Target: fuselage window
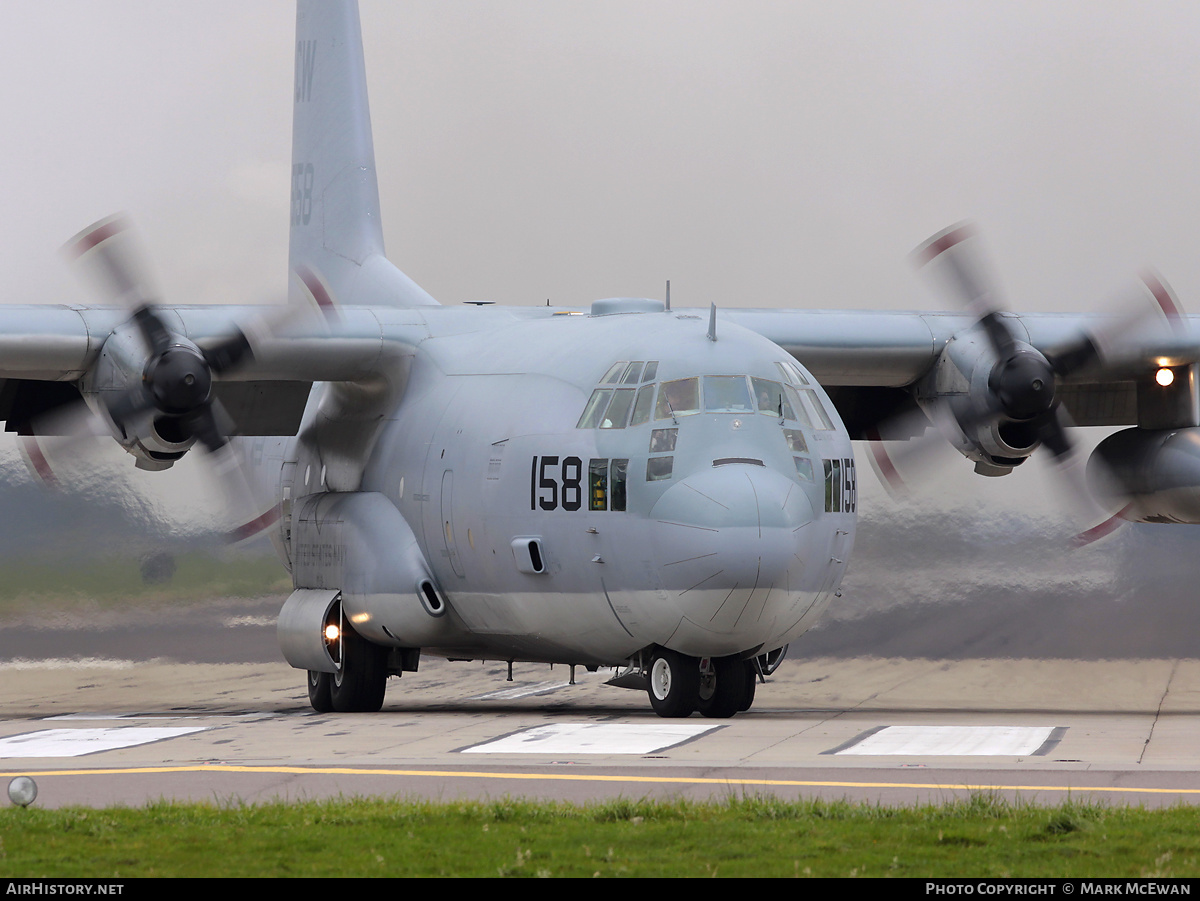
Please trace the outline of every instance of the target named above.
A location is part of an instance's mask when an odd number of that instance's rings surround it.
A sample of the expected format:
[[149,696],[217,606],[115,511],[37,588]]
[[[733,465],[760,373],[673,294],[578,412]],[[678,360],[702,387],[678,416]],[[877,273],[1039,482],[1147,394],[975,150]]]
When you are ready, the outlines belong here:
[[600,419],[608,405],[613,391],[612,389],[595,389],[592,394],[578,423],[577,428],[591,429],[599,425]]
[[643,385],[638,391],[630,424],[634,426],[643,424],[649,421],[652,413],[654,398],[654,384]]
[[669,429],[656,429],[652,431],[649,448],[650,453],[663,452],[672,452],[675,450],[678,432],[678,429],[673,428]]
[[620,377],[627,367],[627,361],[620,361],[613,364],[600,381],[600,384],[616,384],[620,381]]
[[700,413],[699,392],[699,382],[696,377],[665,382],[660,385],[655,413],[656,420]]
[[619,389],[614,392],[612,400],[605,415],[600,422],[600,429],[624,429],[626,425],[634,398],[634,389]]
[[854,461],[852,457],[838,460],[824,460],[825,492],[825,512],[856,512],[856,494],[857,488]]
[[704,411],[709,412],[734,413],[751,413],[753,409],[745,376],[704,376]]
[[842,489],[841,460],[824,460],[825,494],[825,512],[841,512],[842,506]]
[[609,462],[607,458],[589,460],[589,500],[588,509],[594,511],[602,511],[607,510],[608,487],[607,480]]
[[642,376],[642,381],[645,382],[652,381],[656,378],[657,372],[658,361],[648,361]]
[[611,511],[624,512],[626,508],[627,496],[626,492],[628,459],[612,459],[610,469],[611,499]]
[[811,462],[808,458],[802,457],[794,457],[794,462],[798,476],[803,480],[813,482],[813,471]]
[[646,481],[665,480],[671,477],[673,470],[673,456],[667,456],[663,457],[655,457],[649,458],[647,462]]
[[801,392],[806,404],[815,415],[817,422],[816,428],[823,430],[834,430],[834,424],[826,412],[818,396],[814,390],[810,389],[805,389]]

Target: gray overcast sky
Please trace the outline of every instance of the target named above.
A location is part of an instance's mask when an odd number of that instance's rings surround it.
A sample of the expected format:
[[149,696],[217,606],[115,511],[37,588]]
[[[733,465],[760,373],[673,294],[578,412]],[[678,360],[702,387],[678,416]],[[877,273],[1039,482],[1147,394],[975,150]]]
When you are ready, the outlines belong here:
[[[1131,2],[603,2],[364,2],[362,14],[386,239],[391,258],[444,304],[471,299],[584,305],[599,296],[659,295],[670,277],[675,304],[915,309],[938,304],[908,267],[907,252],[939,228],[965,217],[982,225],[1014,310],[1087,310],[1127,284],[1143,263],[1157,264],[1192,310],[1200,313],[1200,260],[1195,251],[1200,202],[1200,4]],[[294,7],[279,0],[6,2],[0,41],[5,117],[0,133],[3,299],[17,302],[86,300],[56,255],[63,241],[97,218],[124,208],[142,225],[170,302],[273,301],[285,293]],[[974,489],[1003,497],[1003,485]]]
[[[1200,6],[1193,3],[609,2],[366,2],[362,9],[387,244],[394,260],[443,303],[469,299],[576,304],[619,293],[659,296],[669,276],[677,303],[910,308],[937,304],[906,264],[906,252],[940,227],[969,216],[983,226],[1014,309],[1088,309],[1131,280],[1138,266],[1152,261],[1200,312],[1200,263],[1194,250],[1200,207]],[[5,300],[81,299],[54,254],[69,236],[98,217],[127,208],[146,231],[170,298],[181,302],[280,296],[284,284],[294,8],[283,2],[6,2],[0,68],[7,89],[0,151],[6,252],[0,258]]]

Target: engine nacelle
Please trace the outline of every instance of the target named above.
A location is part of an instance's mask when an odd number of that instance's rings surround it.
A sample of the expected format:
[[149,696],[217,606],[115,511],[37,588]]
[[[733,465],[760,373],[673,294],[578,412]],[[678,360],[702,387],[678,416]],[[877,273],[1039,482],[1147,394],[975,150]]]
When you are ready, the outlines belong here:
[[[999,363],[981,328],[971,328],[957,335],[947,344],[931,373],[917,392],[917,401],[962,455],[975,462],[977,473],[990,476],[1005,475],[1030,456],[1041,445],[1032,419],[1033,412],[1026,413],[1006,395],[1005,388],[1014,381],[1023,384],[1036,383],[1040,376],[1051,396],[1053,392],[1053,373],[1041,352],[1024,342],[1014,342],[1007,357]],[[1016,410],[1015,416],[1004,412],[1011,407]],[[949,417],[953,423],[939,422]]]
[[[135,458],[137,467],[144,470],[158,471],[168,469],[195,444],[195,437],[182,432],[179,420],[160,415],[152,408],[134,411],[125,416],[117,409],[143,379],[147,357],[144,341],[135,327],[126,324],[114,331],[106,341],[93,368],[80,384],[80,390],[86,402],[107,424],[118,443]],[[200,354],[195,345],[182,339],[176,339],[177,349],[182,352]]]
[[1089,460],[1087,469],[1089,484],[1098,497],[1121,509],[1120,516],[1128,521],[1158,523],[1200,523],[1200,427],[1172,430],[1127,429],[1110,436],[1099,444]]
[[[393,504],[383,494],[372,492],[330,492],[300,498],[293,513],[291,552],[293,578],[296,590],[280,613],[279,638],[286,660],[298,668],[334,672],[332,658],[322,667],[322,654],[316,654],[334,596],[340,591],[342,613],[358,633],[377,644],[405,648],[454,645],[465,638],[448,613],[448,606],[432,575],[410,526]],[[322,601],[316,589],[328,591],[328,602]]]

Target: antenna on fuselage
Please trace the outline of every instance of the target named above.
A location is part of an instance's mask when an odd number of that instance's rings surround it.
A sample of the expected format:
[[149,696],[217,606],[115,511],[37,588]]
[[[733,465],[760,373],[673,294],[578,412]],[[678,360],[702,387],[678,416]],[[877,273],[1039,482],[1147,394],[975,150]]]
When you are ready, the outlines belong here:
[[666,282],[665,307],[666,312],[671,312],[670,291],[670,282],[669,278]]
[[714,301],[711,306],[710,310],[709,325],[707,336],[710,340],[714,342],[717,340],[716,329],[716,321],[717,309]]

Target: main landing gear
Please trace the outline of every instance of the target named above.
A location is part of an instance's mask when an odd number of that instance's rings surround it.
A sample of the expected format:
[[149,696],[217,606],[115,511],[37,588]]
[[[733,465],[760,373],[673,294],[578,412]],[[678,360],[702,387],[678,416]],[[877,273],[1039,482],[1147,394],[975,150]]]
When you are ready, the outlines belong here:
[[652,654],[647,672],[649,701],[657,715],[668,718],[683,718],[698,710],[702,715],[712,718],[727,718],[750,708],[754,699],[758,669],[755,660],[742,660],[735,656],[703,660],[660,648]]
[[382,708],[388,674],[388,649],[372,643],[363,638],[347,623],[343,621],[338,639],[340,669],[335,673],[308,671],[308,692],[310,704],[316,712],[376,712]]

